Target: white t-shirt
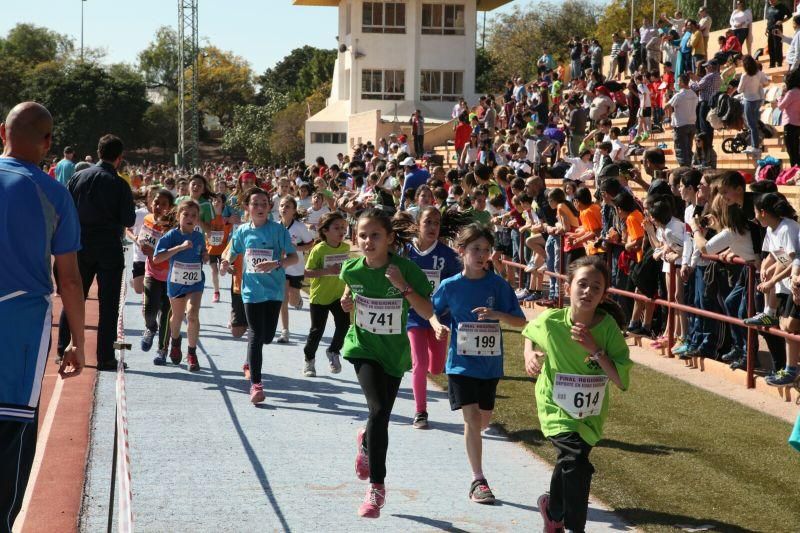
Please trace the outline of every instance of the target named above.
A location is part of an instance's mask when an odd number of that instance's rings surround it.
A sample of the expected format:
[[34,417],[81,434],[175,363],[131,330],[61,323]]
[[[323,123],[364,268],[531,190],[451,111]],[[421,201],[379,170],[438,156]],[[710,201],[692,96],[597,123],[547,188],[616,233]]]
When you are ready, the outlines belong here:
[[757,256],[753,249],[753,243],[751,235],[748,231],[743,235],[733,231],[728,228],[724,228],[707,242],[706,247],[707,254],[718,254],[724,250],[728,250],[746,261],[755,261]]
[[[657,228],[656,235],[663,248],[678,253],[679,255],[675,262],[676,267],[680,267],[682,263],[682,255],[685,237],[685,224],[675,217],[673,217],[664,228]],[[669,273],[669,263],[665,260],[662,268],[662,272]]]
[[610,141],[612,145],[612,149],[609,155],[614,163],[628,160],[625,154],[628,146],[623,143],[617,138]]
[[764,96],[763,87],[763,83],[769,83],[769,78],[762,71],[758,71],[755,75],[751,76],[743,74],[740,79],[737,91],[741,94],[746,101],[756,101],[763,100]]
[[674,127],[680,127],[696,123],[696,111],[699,99],[696,93],[688,89],[682,89],[669,100],[668,105],[673,106],[673,111],[670,124]]
[[141,207],[134,212],[136,216],[134,225],[130,228],[132,233],[137,237],[133,246],[133,262],[145,262],[147,257],[142,251],[138,243],[138,236],[143,224],[144,218],[150,211],[145,207]]
[[[795,262],[791,257],[792,254],[797,255],[800,248],[800,224],[793,220],[784,217],[774,230],[768,227],[766,231],[766,235],[763,242],[762,251],[768,252],[782,264],[786,261],[790,263]],[[783,294],[791,294],[790,277],[786,277],[776,285],[776,292]]]
[[313,208],[309,208],[307,212],[306,222],[310,226],[314,228],[318,226],[319,222],[324,215],[330,212],[330,208],[326,205],[324,203],[320,210],[314,210]]
[[642,83],[643,84],[637,84],[637,92],[639,93],[640,103],[640,109],[643,109],[651,107],[651,103],[650,92],[646,84]]
[[311,208],[312,202],[312,198],[309,196],[305,198],[296,197],[297,209],[307,211]]
[[[290,235],[292,244],[295,246],[306,244],[314,240],[314,235],[302,221],[294,220],[287,229]],[[304,253],[297,249],[298,262],[291,266],[285,267],[285,274],[293,276],[303,276],[305,271],[305,266]]]

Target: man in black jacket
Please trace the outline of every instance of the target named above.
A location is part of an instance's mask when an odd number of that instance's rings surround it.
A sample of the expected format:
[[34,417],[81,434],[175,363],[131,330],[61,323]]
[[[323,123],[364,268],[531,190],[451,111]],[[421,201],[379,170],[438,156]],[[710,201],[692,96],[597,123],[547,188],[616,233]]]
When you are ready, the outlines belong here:
[[[99,162],[95,165],[76,173],[69,182],[68,189],[76,205],[80,219],[82,248],[78,253],[78,262],[83,284],[84,294],[87,295],[96,276],[98,288],[99,316],[97,334],[97,370],[115,370],[117,365],[114,350],[121,286],[125,262],[122,241],[124,229],[135,224],[135,209],[132,192],[126,181],[118,175],[116,170],[122,160],[123,142],[115,135],[105,135],[99,140],[98,147]],[[66,315],[62,312],[59,326],[58,351],[59,359],[69,345],[70,333]]]

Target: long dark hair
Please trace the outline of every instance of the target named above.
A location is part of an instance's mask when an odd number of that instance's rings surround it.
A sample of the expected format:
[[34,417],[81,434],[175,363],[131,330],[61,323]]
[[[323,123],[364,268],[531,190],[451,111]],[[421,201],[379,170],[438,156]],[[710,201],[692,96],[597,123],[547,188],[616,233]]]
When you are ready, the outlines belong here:
[[335,222],[341,220],[347,221],[346,219],[339,211],[332,211],[322,216],[317,227],[318,236],[317,243],[323,242],[327,242],[326,233]]
[[[604,280],[604,292],[606,292],[611,285],[611,273],[605,260],[597,256],[584,256],[574,261],[570,264],[567,278],[568,283],[572,283],[576,272],[582,268],[589,268],[593,269],[601,274]],[[621,307],[607,296],[598,306],[598,308],[613,318],[621,329],[625,327],[626,323],[626,317]]]
[[394,252],[401,249],[407,244],[413,241],[416,234],[414,221],[404,217],[391,217],[382,209],[372,207],[362,211],[358,218],[358,224],[364,219],[376,221],[382,225],[388,234],[394,234]]
[[[447,210],[443,213],[435,206],[427,206],[419,210],[417,218],[418,222],[427,213],[432,212],[436,212],[440,214],[440,225],[439,238],[444,239],[451,240],[456,238],[462,228],[474,221],[471,214],[454,210]],[[419,231],[419,224],[417,222],[414,229],[416,235]]]
[[579,216],[579,211],[572,203],[567,201],[566,194],[564,190],[559,188],[551,189],[548,195],[548,200],[552,200],[558,204],[563,204],[567,205],[567,206],[574,216]]
[[755,208],[760,211],[764,211],[773,216],[779,218],[788,218],[796,220],[797,216],[795,210],[781,193],[768,193],[757,197],[754,203]]

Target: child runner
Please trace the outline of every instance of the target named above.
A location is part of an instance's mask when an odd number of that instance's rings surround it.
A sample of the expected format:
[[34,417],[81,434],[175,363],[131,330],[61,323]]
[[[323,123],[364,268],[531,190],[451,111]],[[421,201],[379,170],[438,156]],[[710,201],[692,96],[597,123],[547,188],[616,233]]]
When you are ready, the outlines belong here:
[[145,268],[143,307],[145,327],[140,343],[142,351],[147,352],[152,346],[154,337],[157,333],[159,337],[157,353],[153,360],[155,365],[165,365],[169,335],[170,303],[167,291],[167,280],[169,272],[169,262],[155,264],[153,260],[153,253],[159,240],[169,226],[168,216],[174,204],[174,198],[168,190],[162,188],[156,194],[151,203],[151,213],[145,216],[142,226],[138,234],[138,244],[146,257]]
[[359,248],[364,256],[348,260],[342,266],[340,277],[347,285],[341,300],[343,310],[348,313],[355,309],[355,324],[351,325],[345,338],[344,357],[353,364],[369,409],[369,415],[366,427],[358,430],[357,437],[356,475],[360,480],[370,480],[365,499],[358,511],[359,517],[378,518],[386,498],[385,479],[389,420],[403,374],[411,368],[410,346],[406,331],[409,308],[413,308],[426,320],[433,314],[430,300],[431,286],[425,274],[412,262],[393,253],[392,248],[408,239],[385,213],[377,209],[370,208],[363,211],[357,222],[355,234]]
[[629,349],[620,329],[625,321],[620,309],[606,297],[610,282],[610,273],[603,259],[595,256],[586,256],[574,262],[569,271],[568,280],[570,307],[545,311],[525,327],[522,333],[525,338],[525,366],[529,375],[538,377],[536,384],[536,403],[542,431],[556,448],[558,456],[550,484],[550,492],[539,497],[538,506],[548,532],[568,530],[582,533],[586,522],[591,479],[594,469],[589,460],[590,451],[602,437],[604,423],[608,413],[607,383],[610,379],[621,391],[628,389],[630,367]]
[[326,214],[319,222],[318,229],[320,240],[307,255],[305,275],[311,279],[309,300],[311,325],[304,350],[305,357],[304,374],[307,378],[316,376],[315,363],[315,355],[325,329],[329,313],[333,315],[335,326],[335,331],[329,347],[326,351],[331,373],[337,374],[341,371],[340,352],[343,345],[345,336],[350,325],[350,316],[342,310],[340,299],[343,294],[345,285],[339,278],[341,266],[349,257],[350,245],[343,242],[347,229],[347,222],[343,215],[337,212]]
[[134,225],[130,228],[126,228],[126,235],[133,243],[133,252],[132,275],[130,283],[136,294],[142,294],[144,289],[145,264],[147,256],[139,243],[138,237],[143,224],[144,219],[150,212],[153,199],[158,191],[159,187],[152,187],[147,189],[144,205],[136,209],[135,214],[136,216]]
[[[420,209],[417,221],[417,235],[412,242],[405,245],[405,256],[421,268],[429,280],[432,292],[436,291],[442,281],[460,272],[461,266],[458,256],[452,249],[440,241],[441,238],[452,238],[458,229],[457,220],[464,220],[453,213],[443,216],[436,207],[428,206]],[[413,427],[417,429],[424,429],[428,427],[427,399],[427,376],[429,372],[434,375],[443,373],[446,357],[447,339],[438,340],[429,322],[421,317],[412,309],[409,314],[407,332],[411,348],[412,364],[412,388],[416,406]]]
[[[489,229],[472,223],[460,232],[456,242],[464,266],[462,272],[442,282],[432,299],[436,315],[430,320],[438,339],[445,339],[448,331],[452,331],[447,361],[448,391],[452,410],[461,409],[465,424],[464,431],[467,456],[474,476],[467,496],[475,503],[494,504],[495,498],[482,471],[482,440],[481,431],[489,425],[494,407],[497,385],[503,374],[503,343],[500,322],[521,328],[526,322],[512,287],[500,276],[486,270],[492,252],[493,236]],[[445,326],[437,319],[448,313],[449,317]]]
[[299,218],[296,200],[293,196],[289,195],[280,200],[280,216],[281,222],[287,229],[290,235],[292,244],[298,256],[297,263],[286,267],[286,296],[283,300],[280,313],[282,325],[282,331],[276,343],[289,343],[289,311],[288,307],[290,303],[297,309],[302,309],[303,301],[300,292],[305,272],[305,262],[303,252],[311,249],[314,245],[314,236],[304,223]]
[[206,236],[207,248],[212,277],[213,293],[213,302],[218,303],[220,299],[219,278],[219,264],[221,260],[221,255],[225,249],[230,235],[232,226],[225,221],[223,217],[223,213],[225,206],[225,195],[221,193],[216,193],[212,195],[212,205],[214,212],[214,217],[210,223],[210,228]]
[[199,317],[200,303],[205,280],[201,265],[208,260],[203,234],[197,228],[200,221],[200,205],[193,200],[184,200],[178,205],[177,212],[178,227],[171,230],[162,236],[156,244],[153,260],[156,264],[169,260],[169,274],[167,284],[167,293],[169,297],[172,313],[170,321],[171,340],[170,359],[176,365],[182,361],[181,340],[181,326],[185,315],[187,320],[187,335],[188,345],[187,366],[189,371],[196,371],[200,369],[196,354],[196,349],[200,326]]
[[247,208],[250,222],[242,225],[231,235],[231,245],[220,266],[222,274],[229,270],[231,261],[244,255],[241,291],[248,325],[248,366],[244,373],[250,372],[250,401],[255,404],[265,400],[261,376],[263,344],[271,344],[275,334],[285,290],[286,277],[284,269],[296,263],[297,257],[289,233],[282,224],[269,220],[271,207],[268,193],[254,186],[245,195],[243,205]]

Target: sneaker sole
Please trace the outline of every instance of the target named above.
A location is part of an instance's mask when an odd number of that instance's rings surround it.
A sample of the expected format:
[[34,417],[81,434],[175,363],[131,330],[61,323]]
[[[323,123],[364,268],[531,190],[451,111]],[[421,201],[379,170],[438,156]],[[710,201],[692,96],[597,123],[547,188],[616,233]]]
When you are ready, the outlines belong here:
[[379,518],[380,516],[380,510],[374,511],[371,510],[366,512],[362,512],[359,508],[358,515],[359,517],[364,518]]
[[304,372],[304,376],[307,377],[315,377],[318,375],[314,372]]
[[158,359],[154,359],[153,364],[156,366],[166,366],[166,360]]
[[182,362],[182,356],[181,358],[177,358],[170,356],[170,359],[173,364],[178,365]]
[[475,503],[486,505],[494,504],[496,502],[496,498],[493,497],[480,499],[475,497],[471,495],[470,500]]

